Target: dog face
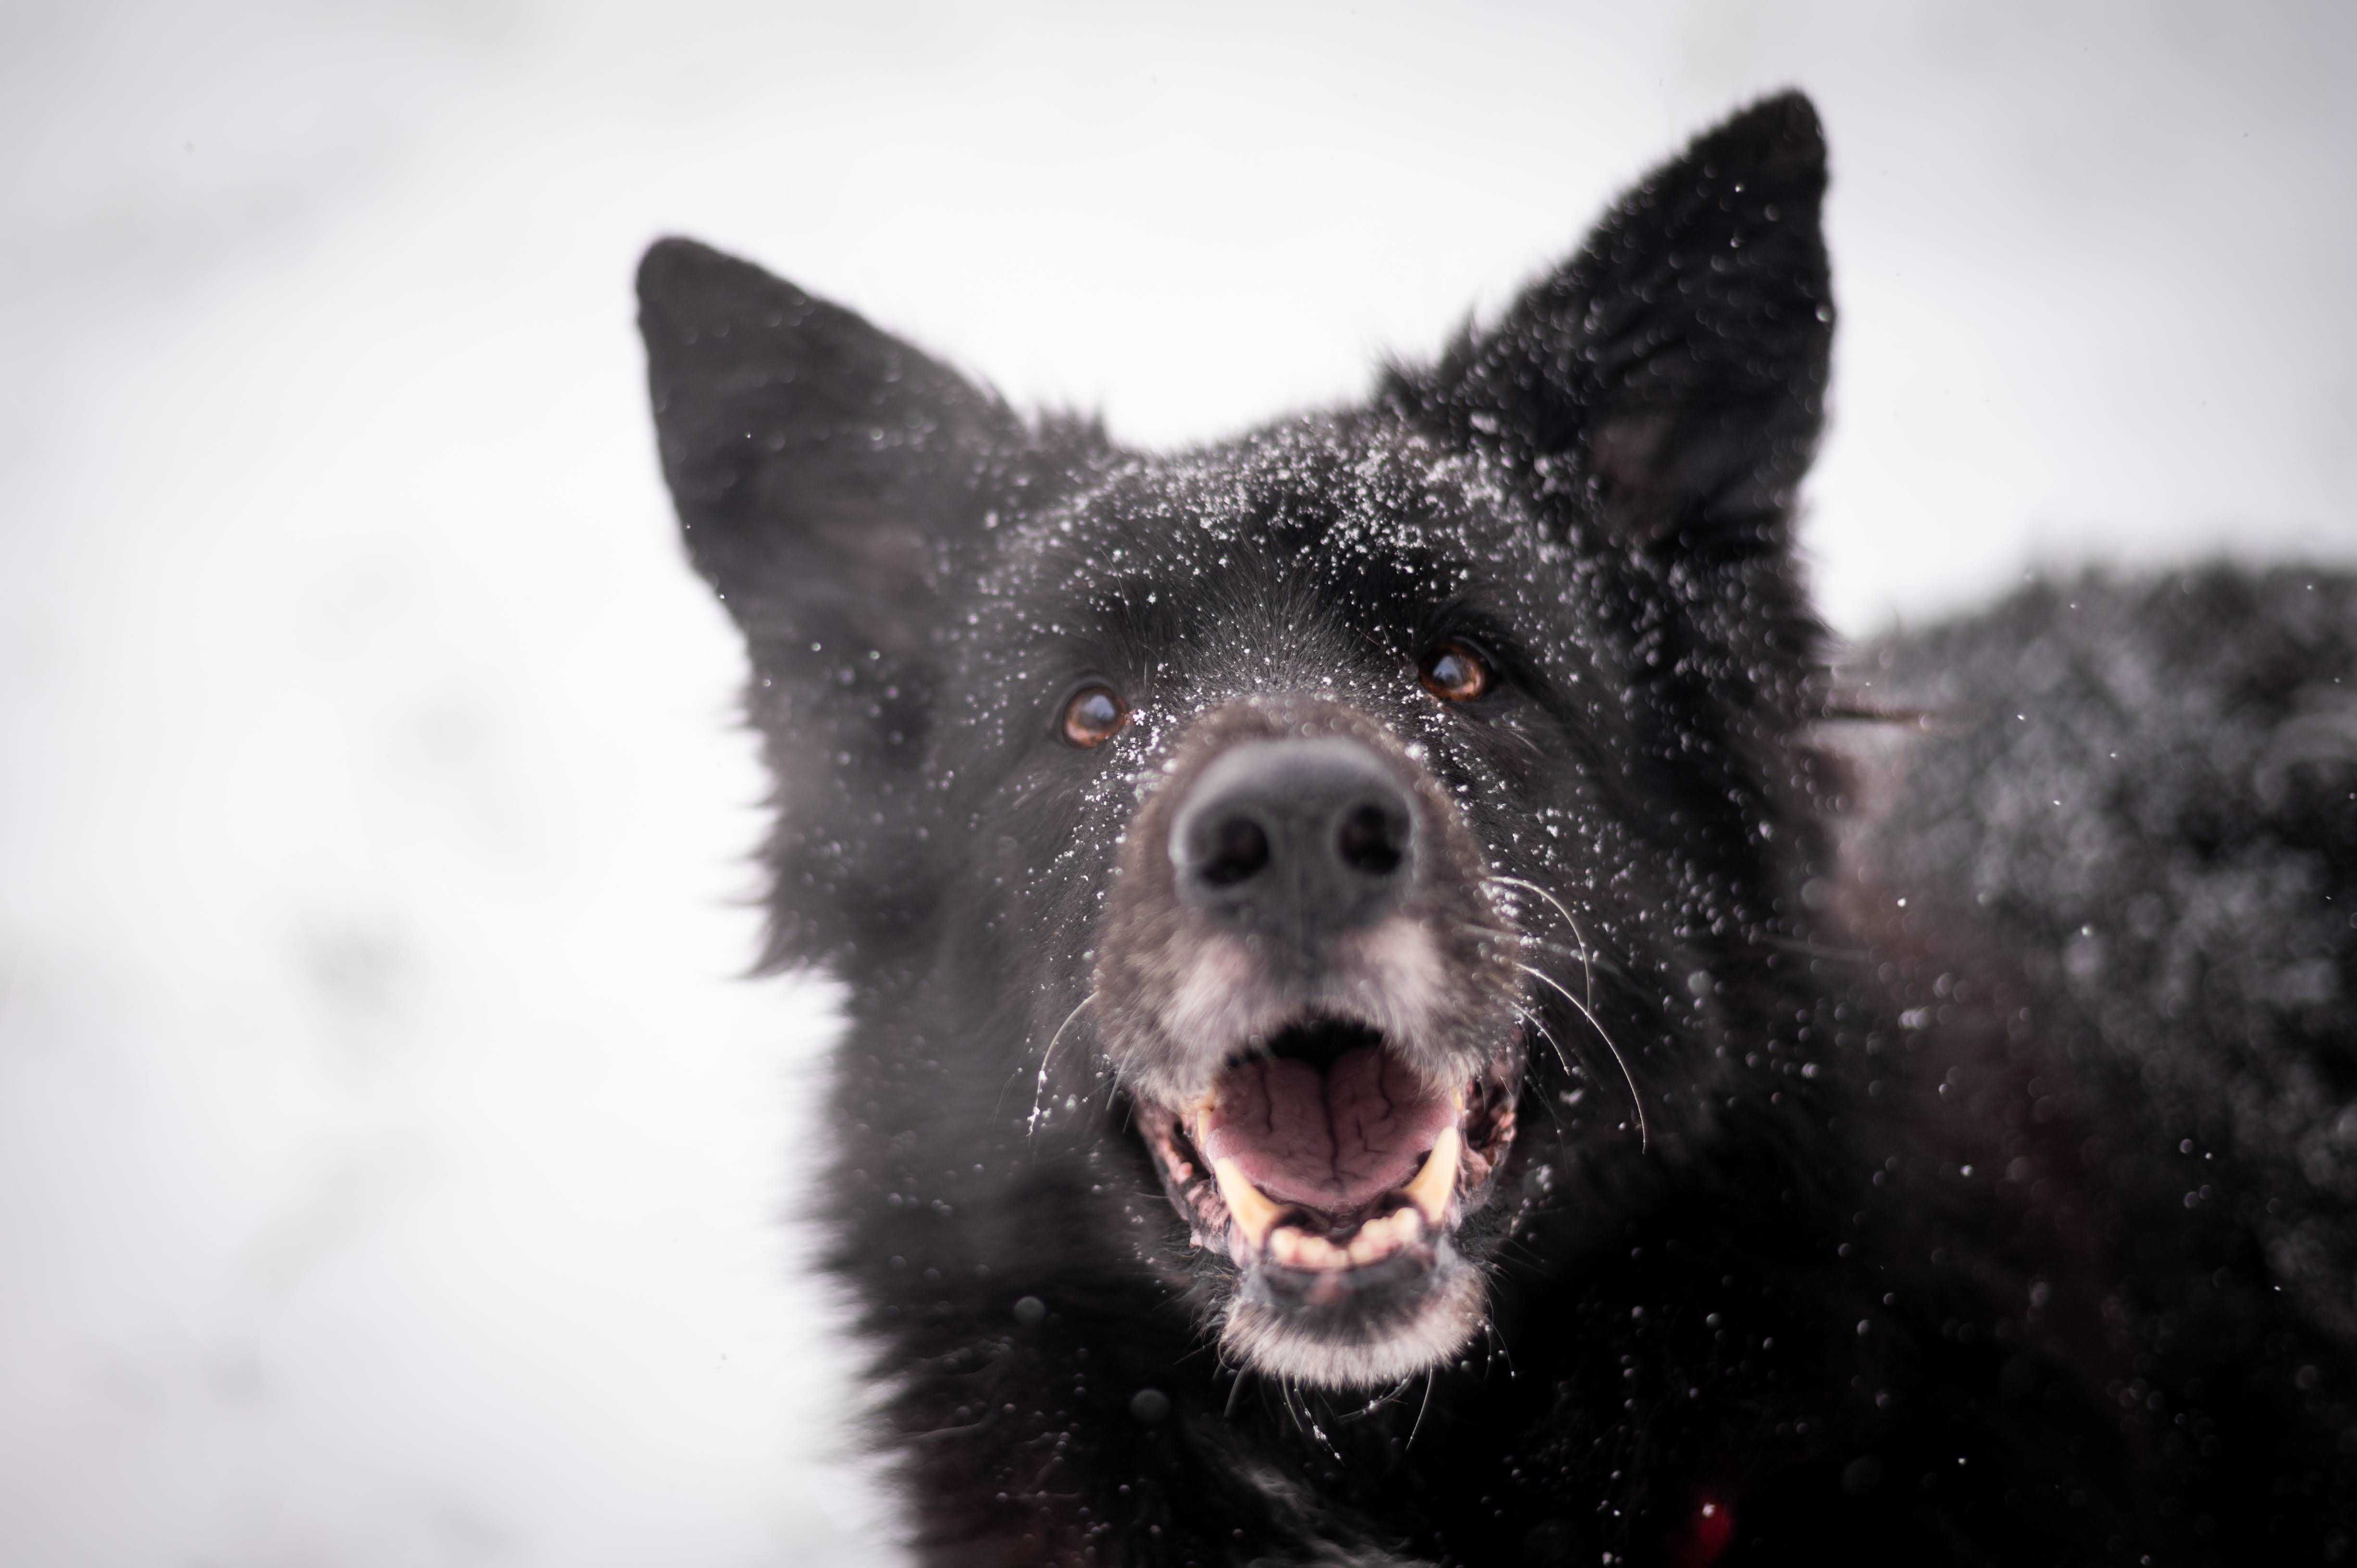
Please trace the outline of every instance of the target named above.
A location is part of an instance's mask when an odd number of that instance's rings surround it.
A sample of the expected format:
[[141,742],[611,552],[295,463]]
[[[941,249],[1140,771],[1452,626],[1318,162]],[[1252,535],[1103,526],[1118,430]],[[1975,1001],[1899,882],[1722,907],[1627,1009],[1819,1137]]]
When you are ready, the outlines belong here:
[[903,1117],[956,1145],[957,1207],[1018,1210],[1038,1179],[988,1181],[994,1165],[1063,1161],[1104,1201],[1082,1265],[1180,1284],[1231,1360],[1314,1386],[1381,1389],[1457,1355],[1482,1325],[1510,1235],[1544,1269],[1572,1268],[1651,1164],[1696,1157],[1727,1111],[1789,1069],[1718,1027],[1746,988],[1770,987],[1812,850],[1780,825],[1811,821],[1815,776],[1802,741],[1816,646],[1787,542],[1790,502],[1818,429],[1832,317],[1816,217],[1825,177],[1814,115],[1791,96],[1739,114],[1626,197],[1577,256],[1427,370],[1394,370],[1372,401],[1181,455],[1134,455],[1074,422],[1029,423],[907,345],[750,267],[681,241],[651,251],[640,284],[662,459],[694,558],[745,629],[756,670],[750,705],[779,777],[783,811],[770,850],[778,961],[834,962],[853,986],[855,1015],[974,1091]]

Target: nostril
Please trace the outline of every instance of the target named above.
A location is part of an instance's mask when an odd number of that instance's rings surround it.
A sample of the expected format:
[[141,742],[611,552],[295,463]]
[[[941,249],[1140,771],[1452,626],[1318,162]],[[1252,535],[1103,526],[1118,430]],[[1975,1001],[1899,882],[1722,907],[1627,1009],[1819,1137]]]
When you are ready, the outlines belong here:
[[1264,828],[1250,817],[1233,813],[1216,823],[1208,836],[1207,852],[1198,866],[1198,874],[1204,882],[1214,886],[1230,886],[1248,880],[1266,867],[1270,859],[1270,844]]
[[1396,871],[1404,859],[1406,822],[1378,804],[1367,801],[1352,808],[1343,816],[1337,835],[1337,852],[1344,865],[1369,877],[1387,877]]

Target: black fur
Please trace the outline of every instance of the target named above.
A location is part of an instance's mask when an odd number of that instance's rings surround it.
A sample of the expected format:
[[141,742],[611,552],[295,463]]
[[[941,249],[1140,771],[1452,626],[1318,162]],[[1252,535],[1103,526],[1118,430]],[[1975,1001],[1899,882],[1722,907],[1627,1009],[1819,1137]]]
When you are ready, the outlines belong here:
[[[1084,423],[1031,420],[853,315],[686,241],[650,251],[640,288],[662,456],[694,559],[744,628],[755,672],[748,703],[779,779],[771,963],[825,963],[847,984],[850,1021],[832,1090],[834,1266],[854,1284],[922,1557],[938,1564],[2322,1562],[2351,1543],[2352,1265],[2352,731],[2341,697],[2357,644],[2346,584],[2212,575],[2158,616],[2106,588],[2065,612],[2056,592],[1881,652],[1848,693],[1835,682],[1792,549],[1792,503],[1822,421],[1833,314],[1818,214],[1826,172],[1813,111],[1788,93],[1708,133],[1618,205],[1581,253],[1426,369],[1394,368],[1372,399],[1175,456],[1127,452]],[[1196,949],[1155,860],[1171,800],[1240,736],[1345,736],[1396,773],[1446,843],[1415,904],[1456,986],[1415,1064],[1518,1084],[1512,1144],[1446,1246],[1485,1304],[1480,1329],[1394,1388],[1266,1377],[1232,1316],[1254,1287],[1217,1247],[1193,1249],[1137,1120],[1192,1079],[1164,978]],[[2040,714],[1938,736],[1898,757],[1828,717],[1859,703]],[[1450,706],[1418,686],[1418,661],[1452,638],[1480,646],[1501,676],[1492,694]],[[1056,738],[1060,704],[1089,679],[1120,690],[1131,720],[1093,752]]]

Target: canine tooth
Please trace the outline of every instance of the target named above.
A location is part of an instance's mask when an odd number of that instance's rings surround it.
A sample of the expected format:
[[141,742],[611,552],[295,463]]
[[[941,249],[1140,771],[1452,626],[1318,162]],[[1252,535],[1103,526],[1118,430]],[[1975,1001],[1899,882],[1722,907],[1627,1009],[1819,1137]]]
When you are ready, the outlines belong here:
[[1265,1242],[1281,1208],[1245,1177],[1233,1159],[1222,1159],[1212,1162],[1215,1181],[1230,1214],[1255,1250]]
[[1461,1150],[1461,1138],[1456,1126],[1445,1126],[1421,1170],[1404,1190],[1428,1227],[1437,1230],[1441,1227],[1455,1189]]

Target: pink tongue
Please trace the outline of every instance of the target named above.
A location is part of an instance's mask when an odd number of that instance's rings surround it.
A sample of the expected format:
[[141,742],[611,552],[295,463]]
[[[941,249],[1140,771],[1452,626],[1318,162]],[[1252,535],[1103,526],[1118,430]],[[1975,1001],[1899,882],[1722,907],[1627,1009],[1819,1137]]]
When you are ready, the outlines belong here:
[[1407,1182],[1458,1111],[1445,1099],[1430,1094],[1416,1079],[1377,1047],[1362,1047],[1341,1055],[1326,1073],[1302,1061],[1251,1058],[1226,1071],[1219,1085],[1217,1101],[1198,1132],[1202,1154],[1210,1161],[1234,1159],[1245,1176],[1273,1198],[1345,1216]]

